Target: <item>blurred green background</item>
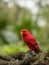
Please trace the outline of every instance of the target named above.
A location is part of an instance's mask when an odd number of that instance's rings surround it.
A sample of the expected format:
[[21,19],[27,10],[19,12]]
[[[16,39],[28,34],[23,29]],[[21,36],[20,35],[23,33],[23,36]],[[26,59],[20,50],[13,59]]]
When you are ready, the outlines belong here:
[[35,36],[38,43],[42,51],[46,51],[49,50],[49,1],[47,0],[20,0],[22,1],[18,0],[0,0],[0,53],[3,54],[10,54],[22,51],[27,51],[28,49],[28,48],[24,42],[22,41],[20,33],[21,29],[27,29]]

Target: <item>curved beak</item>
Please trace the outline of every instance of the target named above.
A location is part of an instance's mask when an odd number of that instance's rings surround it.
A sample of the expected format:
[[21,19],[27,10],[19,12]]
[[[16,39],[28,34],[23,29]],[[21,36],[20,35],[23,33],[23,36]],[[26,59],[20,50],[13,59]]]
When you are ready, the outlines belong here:
[[21,35],[22,37],[22,32],[20,33]]

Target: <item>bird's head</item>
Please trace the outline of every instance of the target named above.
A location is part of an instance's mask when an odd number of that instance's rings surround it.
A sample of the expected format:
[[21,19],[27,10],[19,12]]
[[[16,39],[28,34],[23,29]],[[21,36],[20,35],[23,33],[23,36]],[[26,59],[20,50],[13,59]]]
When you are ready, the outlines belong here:
[[31,33],[26,29],[22,29],[21,31],[21,35],[24,36],[28,35],[29,34]]

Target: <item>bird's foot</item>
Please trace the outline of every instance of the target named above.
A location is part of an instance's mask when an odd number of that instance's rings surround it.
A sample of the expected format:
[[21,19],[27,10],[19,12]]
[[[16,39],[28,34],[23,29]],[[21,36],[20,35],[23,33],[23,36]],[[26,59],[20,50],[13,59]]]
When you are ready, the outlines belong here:
[[31,50],[28,50],[27,53],[32,55],[33,54]]

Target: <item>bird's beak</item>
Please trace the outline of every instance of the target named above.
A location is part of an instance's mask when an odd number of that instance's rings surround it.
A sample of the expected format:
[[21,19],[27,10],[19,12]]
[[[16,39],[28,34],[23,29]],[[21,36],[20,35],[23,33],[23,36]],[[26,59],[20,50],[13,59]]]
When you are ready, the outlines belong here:
[[22,32],[20,33],[21,35],[22,37]]

